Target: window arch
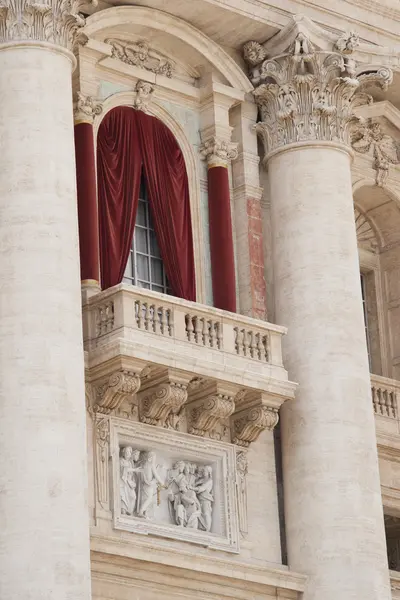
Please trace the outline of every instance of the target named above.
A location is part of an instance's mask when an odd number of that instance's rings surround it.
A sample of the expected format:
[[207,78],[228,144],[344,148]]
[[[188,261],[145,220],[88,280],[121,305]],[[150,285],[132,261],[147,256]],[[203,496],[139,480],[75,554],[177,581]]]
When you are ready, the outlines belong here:
[[175,138],[166,126],[157,119],[127,106],[120,106],[107,113],[99,128],[97,143],[97,161],[102,287],[106,288],[119,283],[123,278],[130,252],[139,200],[140,181],[143,173],[147,186],[155,230],[173,294],[189,300],[196,300],[194,259],[188,182],[184,158]]

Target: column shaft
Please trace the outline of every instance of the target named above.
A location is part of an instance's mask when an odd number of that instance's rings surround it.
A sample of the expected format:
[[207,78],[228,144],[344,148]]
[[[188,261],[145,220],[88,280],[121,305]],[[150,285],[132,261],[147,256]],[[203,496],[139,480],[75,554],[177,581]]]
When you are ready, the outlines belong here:
[[89,529],[86,495],[87,482],[86,469],[84,369],[81,323],[79,265],[71,81],[71,62],[65,51],[54,48],[22,45],[0,47],[0,154],[2,161],[0,176],[0,258],[2,277],[0,289],[0,491],[0,512],[3,525],[0,530],[0,566],[1,598],[13,600],[90,600]]
[[236,312],[236,287],[232,228],[228,168],[223,166],[210,166],[208,170],[208,190],[209,212],[210,242],[214,306],[232,312]]
[[75,127],[75,148],[77,185],[79,236],[81,278],[82,282],[90,282],[98,286],[100,277],[99,256],[99,241],[96,184],[96,175],[93,134],[93,126],[89,123],[77,123]]
[[276,307],[277,322],[289,327],[283,354],[291,379],[299,383],[295,401],[285,404],[282,410],[283,458],[285,505],[289,566],[310,576],[305,600],[386,600],[390,598],[375,434],[361,297],[360,280],[353,209],[349,156],[346,151],[328,145],[317,147],[310,146],[284,151],[272,156],[268,163],[271,191]]

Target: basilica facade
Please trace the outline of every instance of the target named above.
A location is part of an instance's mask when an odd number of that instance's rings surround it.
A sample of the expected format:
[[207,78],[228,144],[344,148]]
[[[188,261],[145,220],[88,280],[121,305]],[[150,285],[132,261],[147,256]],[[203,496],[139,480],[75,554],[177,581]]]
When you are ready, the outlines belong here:
[[5,600],[386,600],[400,598],[400,10],[397,0],[169,0],[91,0],[0,0],[0,599]]

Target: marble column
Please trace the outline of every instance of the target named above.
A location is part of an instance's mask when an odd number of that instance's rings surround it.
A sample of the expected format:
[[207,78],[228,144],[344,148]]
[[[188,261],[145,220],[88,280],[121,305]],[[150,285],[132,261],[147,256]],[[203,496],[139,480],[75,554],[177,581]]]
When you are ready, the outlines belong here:
[[87,484],[85,426],[84,362],[83,358],[72,102],[71,73],[75,60],[71,51],[84,20],[77,12],[80,2],[71,3],[64,0],[55,0],[49,4],[4,1],[0,10],[0,251],[1,276],[0,297],[0,511],[2,525],[0,529],[0,567],[1,597],[12,600],[41,599],[90,600],[89,528],[86,495]]
[[97,200],[96,169],[95,150],[93,130],[94,117],[102,112],[102,105],[89,96],[84,95],[78,91],[76,101],[74,105],[74,126],[78,213],[81,281],[83,295],[87,297],[100,292],[99,228]]
[[291,379],[299,383],[295,401],[287,403],[282,410],[284,493],[289,567],[310,576],[304,600],[387,600],[391,597],[387,563],[375,433],[363,316],[351,184],[351,151],[349,145],[349,130],[355,105],[368,100],[363,88],[375,82],[385,88],[392,75],[386,70],[372,70],[356,78],[352,48],[323,40],[323,32],[316,36],[316,24],[309,28],[306,20],[295,20],[264,48],[253,42],[245,46],[245,56],[250,64],[262,121],[256,126],[264,142],[270,187],[273,239],[276,321],[289,329],[284,348],[284,359]]

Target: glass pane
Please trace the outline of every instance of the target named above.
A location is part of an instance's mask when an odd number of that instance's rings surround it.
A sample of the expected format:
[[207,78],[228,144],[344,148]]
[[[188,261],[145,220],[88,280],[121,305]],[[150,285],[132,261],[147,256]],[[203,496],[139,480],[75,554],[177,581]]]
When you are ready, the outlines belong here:
[[151,261],[151,282],[157,285],[163,286],[163,265],[161,260],[152,258]]
[[132,252],[130,252],[129,255],[128,260],[125,271],[124,276],[125,277],[132,278],[133,274],[132,267]]
[[136,257],[137,275],[139,280],[149,281],[149,261],[148,257],[137,253]]
[[146,226],[146,206],[145,202],[141,201],[139,201],[136,220],[136,225]]
[[163,287],[155,285],[152,285],[152,290],[157,292],[164,293],[165,293],[165,291]]
[[135,230],[135,237],[136,251],[141,253],[148,254],[147,233],[146,229],[144,229],[140,227],[136,227]]
[[150,289],[150,284],[142,281],[138,281],[137,286],[146,289]]
[[155,232],[151,230],[150,233],[150,251],[151,255],[157,257],[161,258],[160,252],[156,237]]

